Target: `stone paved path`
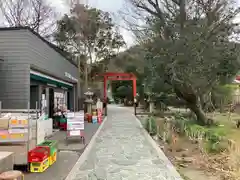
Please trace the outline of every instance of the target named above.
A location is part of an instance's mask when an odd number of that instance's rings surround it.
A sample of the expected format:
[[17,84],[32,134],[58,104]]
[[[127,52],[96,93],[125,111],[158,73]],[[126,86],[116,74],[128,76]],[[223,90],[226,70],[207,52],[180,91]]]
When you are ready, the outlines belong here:
[[156,148],[152,140],[146,134],[138,121],[129,109],[115,106],[110,106],[108,110],[108,117],[99,132],[92,147],[89,147],[89,152],[81,157],[66,180],[182,180],[178,173],[160,149]]

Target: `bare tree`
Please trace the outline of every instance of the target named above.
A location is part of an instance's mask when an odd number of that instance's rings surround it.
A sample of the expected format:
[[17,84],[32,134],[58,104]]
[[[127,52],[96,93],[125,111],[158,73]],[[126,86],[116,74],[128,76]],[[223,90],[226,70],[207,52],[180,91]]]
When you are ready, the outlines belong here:
[[2,14],[4,22],[6,25],[11,27],[16,26],[28,26],[38,33],[46,37],[50,34],[51,34],[51,30],[54,26],[56,19],[56,12],[52,6],[45,0],[1,0],[0,3],[0,11]]
[[[152,18],[159,20],[158,33],[162,35],[162,39],[167,39],[171,38],[171,35],[169,27],[169,21],[177,21],[178,27],[180,30],[180,34],[182,30],[183,31],[186,25],[186,21],[190,19],[200,19],[206,17],[207,20],[208,32],[210,36],[215,30],[218,30],[219,26],[222,22],[232,21],[239,13],[240,9],[234,0],[147,0],[143,1],[135,0],[126,0],[126,6],[122,12],[120,12],[128,26],[139,39],[139,34],[146,38],[146,33],[151,35],[151,30],[148,25]],[[156,33],[156,29],[154,29],[154,34]]]

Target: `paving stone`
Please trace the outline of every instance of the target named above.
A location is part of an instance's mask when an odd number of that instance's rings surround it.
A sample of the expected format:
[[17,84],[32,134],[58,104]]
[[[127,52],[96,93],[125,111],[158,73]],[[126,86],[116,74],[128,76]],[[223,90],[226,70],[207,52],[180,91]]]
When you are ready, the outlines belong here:
[[79,169],[82,171],[90,169],[94,169],[95,167],[95,163],[90,161],[85,161],[81,166]]
[[112,160],[113,163],[119,165],[120,166],[124,166],[135,165],[137,162],[137,160],[133,161],[135,160],[124,159],[126,160],[122,159],[116,159]]
[[91,149],[86,161],[81,166],[79,162],[79,168],[74,172],[75,176],[74,180],[85,180],[86,178],[89,180],[183,180],[181,178],[173,166],[163,153],[158,154],[155,148],[151,144],[144,134],[144,129],[140,127],[140,126],[135,118],[128,109],[114,106],[110,106],[108,110],[108,119],[105,123],[98,136],[92,149]]

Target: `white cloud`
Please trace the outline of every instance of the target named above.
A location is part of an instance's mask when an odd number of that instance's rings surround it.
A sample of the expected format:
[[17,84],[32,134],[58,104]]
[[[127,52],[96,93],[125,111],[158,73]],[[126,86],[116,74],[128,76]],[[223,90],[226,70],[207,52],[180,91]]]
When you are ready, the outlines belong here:
[[128,47],[133,45],[134,43],[133,37],[131,32],[122,27],[126,26],[125,25],[123,20],[119,17],[118,13],[123,7],[124,9],[124,0],[88,0],[88,4],[91,6],[98,8],[102,10],[107,11],[113,14],[114,16],[114,18],[113,18],[116,24],[119,25],[119,30],[127,44]]
[[[121,20],[117,14],[120,9],[123,8],[124,2],[124,0],[83,0],[79,1],[82,2],[86,3],[91,6],[94,7],[98,8],[104,11],[107,11],[113,14],[114,14],[114,21],[120,26],[124,26],[124,22]],[[48,0],[56,9],[61,15],[66,14],[64,13],[69,13],[69,5],[67,0]],[[134,43],[132,33],[121,27],[119,29],[121,34],[123,35],[124,39],[126,42],[128,47],[133,45]]]
[[64,14],[69,12],[69,6],[67,6],[67,1],[63,0],[46,0],[50,3],[49,4],[56,8],[56,11],[60,13],[60,14]]

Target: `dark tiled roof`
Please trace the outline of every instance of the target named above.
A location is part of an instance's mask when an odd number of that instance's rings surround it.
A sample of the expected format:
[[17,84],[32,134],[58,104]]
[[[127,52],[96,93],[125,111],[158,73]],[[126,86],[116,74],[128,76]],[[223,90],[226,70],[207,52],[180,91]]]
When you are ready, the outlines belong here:
[[40,34],[36,32],[32,29],[29,27],[26,26],[22,27],[0,27],[0,31],[4,31],[17,30],[28,30],[40,39],[45,43],[51,48],[55,50],[57,52],[63,57],[71,63],[77,67],[77,65],[73,60],[68,57],[69,53],[65,51],[64,51],[52,43],[43,38]]

